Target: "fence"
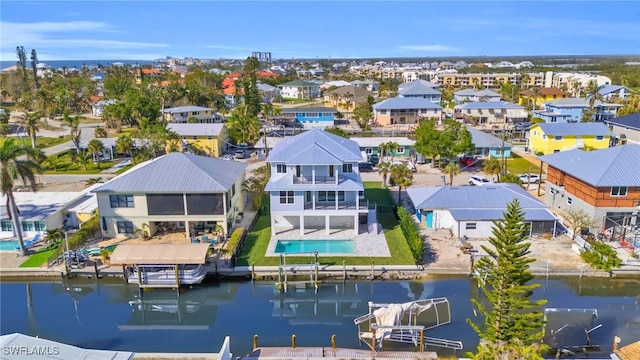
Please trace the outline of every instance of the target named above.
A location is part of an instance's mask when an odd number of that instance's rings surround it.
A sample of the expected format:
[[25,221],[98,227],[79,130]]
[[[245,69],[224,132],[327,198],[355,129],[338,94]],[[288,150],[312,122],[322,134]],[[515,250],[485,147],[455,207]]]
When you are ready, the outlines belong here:
[[253,230],[257,221],[261,215],[260,211],[256,212],[254,217],[250,223],[248,227],[246,227],[244,232],[239,242],[237,247],[231,255],[230,260],[230,264],[229,262],[231,268],[235,268],[238,256],[241,252],[248,236]]

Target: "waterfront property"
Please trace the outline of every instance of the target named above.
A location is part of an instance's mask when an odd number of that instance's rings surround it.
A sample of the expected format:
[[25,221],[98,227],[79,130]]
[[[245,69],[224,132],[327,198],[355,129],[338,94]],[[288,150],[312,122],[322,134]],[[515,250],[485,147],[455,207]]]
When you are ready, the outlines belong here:
[[501,98],[500,94],[499,94],[487,89],[482,90],[468,89],[465,89],[454,92],[454,102],[457,104],[461,104],[465,102],[500,102]]
[[533,109],[538,109],[545,103],[551,102],[557,99],[569,98],[571,94],[565,91],[552,87],[546,87],[538,89],[537,95],[531,89],[520,92],[520,97],[518,103],[524,106],[528,105],[532,105]]
[[440,121],[442,116],[442,107],[424,98],[417,97],[398,97],[384,100],[373,105],[374,115],[374,121],[380,125],[413,124],[417,124],[422,119],[435,119]]
[[271,231],[274,236],[280,231],[295,230],[304,235],[306,229],[323,229],[325,235],[329,235],[332,229],[352,229],[355,236],[359,231],[360,215],[368,216],[368,207],[364,199],[364,189],[357,164],[363,160],[357,142],[317,129],[313,129],[298,135],[284,140],[278,143],[269,154],[267,161],[271,169],[271,177],[266,187],[270,195]]
[[398,97],[407,98],[423,98],[428,100],[434,103],[439,104],[442,99],[442,95],[440,91],[437,90],[438,85],[434,84],[424,80],[415,80],[398,85]]
[[[13,193],[20,215],[23,237],[32,237],[38,234],[42,235],[47,231],[66,227],[72,229],[77,229],[79,225],[88,220],[96,214],[97,208],[97,201],[95,195],[90,192],[101,184],[97,184],[80,192],[27,192],[17,191]],[[6,207],[7,201],[6,196],[0,196],[0,238],[11,238],[16,236],[13,225]]]
[[507,158],[511,157],[511,149],[512,145],[504,140],[477,129],[467,126],[467,128],[472,137],[472,141],[475,146],[475,155],[486,157],[502,158],[503,156]]
[[[555,100],[545,104],[544,110],[535,110],[532,116],[541,118],[546,122],[581,122],[584,112],[589,110],[589,100],[585,98],[565,98]],[[617,111],[623,105],[612,103],[607,103],[596,100],[592,120],[596,122],[601,122],[616,117]]]
[[502,219],[507,205],[514,199],[518,199],[524,213],[525,221],[530,224],[530,235],[540,235],[546,233],[552,233],[556,227],[556,217],[549,211],[548,206],[528,193],[521,187],[515,184],[500,183],[489,186],[448,186],[426,187],[408,187],[407,192],[415,209],[417,218],[420,226],[433,229],[444,228],[450,229],[455,237],[486,238],[492,235],[493,221]]
[[[640,158],[640,145],[629,144],[610,148],[586,152],[579,149],[561,152],[540,157],[540,160],[548,164],[545,197],[545,202],[550,205],[552,209],[582,209],[590,216],[599,222],[606,217],[618,221],[633,214],[637,214],[640,203],[640,174],[638,162]],[[606,221],[603,225],[609,228],[610,222]]]
[[213,157],[221,157],[224,151],[228,140],[227,129],[225,123],[168,123],[167,129],[176,133],[182,140],[180,143],[180,150],[183,151],[192,147],[196,148],[207,153]]
[[296,107],[292,108],[281,108],[281,117],[301,124],[306,128],[325,128],[334,126],[335,116],[337,112],[335,109],[327,107],[313,107],[309,108],[301,107]]
[[164,120],[168,123],[187,123],[192,121],[191,119],[198,123],[221,123],[225,121],[220,113],[216,113],[214,109],[197,106],[181,106],[179,107],[163,109],[163,114]]
[[373,155],[380,157],[384,155],[379,153],[379,146],[384,143],[392,142],[398,144],[398,148],[391,153],[386,155],[393,157],[403,158],[405,159],[411,157],[414,152],[415,141],[405,137],[351,137],[350,139],[358,144],[360,151],[364,154],[363,159],[367,158]]
[[610,147],[612,133],[604,123],[540,123],[532,126],[529,130],[529,145],[532,152],[536,154],[543,154],[545,155],[568,150],[581,148],[596,149],[604,149]]
[[640,144],[640,113],[635,113],[615,118],[605,121],[605,124],[610,127],[615,137],[615,143],[617,144],[624,145],[628,143],[636,144]]
[[519,105],[504,101],[496,102],[468,102],[454,106],[454,117],[467,123],[478,125],[501,125],[528,120],[528,114],[524,107]]
[[151,237],[157,232],[177,231],[184,232],[187,238],[215,230],[216,226],[220,225],[225,233],[229,232],[237,216],[244,211],[245,198],[242,184],[244,180],[246,164],[203,156],[181,153],[171,153],[142,163],[93,190],[97,195],[103,237],[130,237],[139,236],[140,231]]
[[320,96],[320,89],[319,85],[313,82],[306,81],[300,80],[296,80],[278,85],[280,89],[280,95],[285,99],[314,99]]

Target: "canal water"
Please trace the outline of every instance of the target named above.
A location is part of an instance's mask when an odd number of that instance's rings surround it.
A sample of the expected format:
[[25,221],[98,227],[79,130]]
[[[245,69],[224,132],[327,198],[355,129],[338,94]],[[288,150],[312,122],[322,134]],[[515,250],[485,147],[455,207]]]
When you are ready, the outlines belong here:
[[[297,346],[330,346],[330,338],[335,333],[339,347],[367,347],[358,343],[356,326],[352,320],[368,311],[368,302],[397,303],[435,297],[447,297],[450,303],[452,323],[426,332],[426,336],[463,341],[465,351],[475,349],[478,339],[465,319],[477,319],[470,298],[483,298],[475,280],[464,277],[439,277],[419,282],[339,282],[322,284],[317,294],[312,290],[291,290],[285,294],[277,293],[272,282],[212,282],[184,290],[180,296],[169,290],[146,290],[141,302],[135,286],[125,285],[118,279],[75,279],[64,282],[7,282],[0,284],[0,333],[5,334],[18,332],[88,348],[150,352],[207,352],[218,351],[225,336],[231,336],[231,348],[236,357],[251,352],[253,334],[258,334],[260,346],[290,346],[292,334],[296,334]],[[557,336],[560,345],[585,345],[584,329],[603,324],[591,333],[592,343],[602,346],[601,357],[608,356],[614,336],[621,336],[623,345],[640,340],[640,279],[595,278],[538,279],[539,287],[533,297],[549,299],[548,308],[596,309],[598,316],[594,321],[583,313],[557,313],[558,317],[550,320],[555,331],[568,324]],[[452,349],[440,353],[453,354]]]

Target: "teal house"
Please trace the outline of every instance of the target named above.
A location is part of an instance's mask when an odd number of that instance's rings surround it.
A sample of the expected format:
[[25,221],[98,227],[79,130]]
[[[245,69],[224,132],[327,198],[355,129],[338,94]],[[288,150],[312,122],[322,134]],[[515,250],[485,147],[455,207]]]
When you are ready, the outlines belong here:
[[415,141],[405,137],[351,137],[350,139],[356,142],[360,148],[360,149],[363,154],[363,158],[367,158],[372,155],[382,156],[379,153],[379,146],[383,143],[394,142],[398,144],[398,149],[392,154],[387,154],[396,158],[409,158],[414,152]]

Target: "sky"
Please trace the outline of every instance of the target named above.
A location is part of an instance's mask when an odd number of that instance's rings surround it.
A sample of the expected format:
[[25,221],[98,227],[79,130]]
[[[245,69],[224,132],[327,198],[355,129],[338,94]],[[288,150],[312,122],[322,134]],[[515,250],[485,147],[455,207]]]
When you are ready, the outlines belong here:
[[204,58],[245,58],[255,51],[270,51],[273,58],[361,58],[566,55],[607,55],[640,54],[640,5],[635,1],[334,1],[192,1],[111,1],[1,0],[0,5],[0,61],[16,61],[16,46],[23,46],[28,54],[36,48],[39,60],[151,60],[168,56]]

